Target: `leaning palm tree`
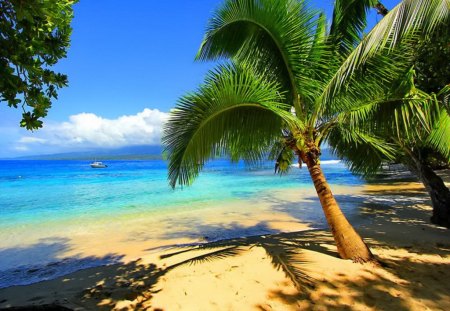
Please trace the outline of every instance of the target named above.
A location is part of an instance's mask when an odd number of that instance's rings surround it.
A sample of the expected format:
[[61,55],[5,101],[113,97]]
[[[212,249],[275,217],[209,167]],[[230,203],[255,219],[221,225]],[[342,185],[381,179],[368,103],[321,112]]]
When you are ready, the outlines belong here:
[[307,7],[303,1],[289,0],[228,0],[216,12],[210,22],[197,58],[203,60],[226,58],[231,60],[209,73],[204,84],[195,92],[182,97],[165,127],[163,139],[169,159],[169,179],[172,186],[190,184],[200,171],[206,160],[219,155],[229,155],[232,160],[243,159],[251,164],[261,161],[269,154],[276,154],[277,171],[284,172],[294,158],[307,166],[341,257],[360,262],[372,260],[373,255],[339,208],[320,166],[320,145],[337,131],[342,140],[357,144],[368,144],[367,153],[393,158],[394,149],[369,132],[356,128],[357,118],[364,117],[366,102],[389,103],[389,85],[408,69],[413,42],[410,36],[432,31],[438,22],[448,19],[448,14],[439,13],[448,1],[435,1],[430,5],[424,2],[404,1],[394,9],[361,41],[360,37],[365,25],[365,14],[375,1],[336,1],[331,26],[327,25],[326,17]]

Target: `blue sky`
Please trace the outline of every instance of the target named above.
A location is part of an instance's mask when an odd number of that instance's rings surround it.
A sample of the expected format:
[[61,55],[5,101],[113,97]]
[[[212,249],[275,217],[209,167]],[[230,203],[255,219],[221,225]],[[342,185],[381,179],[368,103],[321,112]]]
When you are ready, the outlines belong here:
[[[11,157],[32,154],[40,154],[80,150],[99,147],[116,147],[135,144],[156,144],[159,140],[161,123],[181,95],[196,88],[202,81],[205,74],[215,64],[194,62],[194,56],[201,42],[207,21],[211,14],[220,4],[222,0],[206,0],[184,1],[180,0],[162,1],[137,0],[133,1],[101,0],[91,1],[81,0],[75,7],[75,17],[72,24],[73,28],[72,41],[67,58],[59,62],[55,69],[69,76],[69,87],[60,90],[58,100],[54,102],[41,130],[30,132],[19,128],[20,111],[0,103],[0,157]],[[330,17],[332,0],[324,1],[311,1],[312,6],[323,9]],[[371,26],[381,18],[372,13],[369,22]],[[382,1],[390,9],[399,1]]]

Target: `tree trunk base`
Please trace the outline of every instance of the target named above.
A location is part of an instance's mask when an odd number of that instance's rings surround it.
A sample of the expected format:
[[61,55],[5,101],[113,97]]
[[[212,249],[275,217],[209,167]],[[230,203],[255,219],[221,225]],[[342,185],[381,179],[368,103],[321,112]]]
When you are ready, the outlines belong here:
[[[447,227],[445,228],[450,228],[450,200],[450,196],[443,202],[442,202],[435,198],[434,200],[432,197],[433,207],[433,214],[430,220],[432,223],[437,225]],[[449,204],[446,204],[446,202],[449,203]]]
[[378,262],[368,247],[353,227],[348,223],[349,227],[348,227],[343,230],[347,233],[338,235],[333,234],[337,247],[339,255],[343,259],[347,259],[351,260],[356,263]]
[[446,186],[441,177],[436,174],[432,169],[432,168],[425,164],[421,164],[420,168],[420,177],[431,198],[433,209],[433,213],[430,220],[433,224],[450,228],[450,190]]
[[420,179],[430,196],[432,202],[433,212],[430,219],[431,223],[449,228],[450,228],[450,190],[446,186],[441,177],[437,175],[434,171],[428,164],[423,162],[412,154],[412,161],[408,165],[409,170],[415,174]]

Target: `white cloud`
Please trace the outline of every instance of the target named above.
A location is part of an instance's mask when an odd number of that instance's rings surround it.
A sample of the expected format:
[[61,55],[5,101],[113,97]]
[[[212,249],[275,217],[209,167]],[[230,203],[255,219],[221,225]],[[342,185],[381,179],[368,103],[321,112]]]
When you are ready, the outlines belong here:
[[168,114],[155,109],[149,109],[147,108],[135,115],[127,115],[121,116],[116,119],[107,119],[92,113],[82,113],[70,116],[68,121],[60,123],[44,123],[44,127],[31,135],[23,136],[17,141],[22,146],[28,145],[53,146],[58,146],[66,148],[105,147],[119,147],[133,145],[155,145],[160,144],[161,135],[163,123],[167,120]]
[[13,148],[17,151],[27,151],[30,149],[26,146],[22,145],[19,145]]
[[41,138],[29,136],[22,136],[19,140],[18,142],[21,143],[45,143],[46,141],[46,140]]

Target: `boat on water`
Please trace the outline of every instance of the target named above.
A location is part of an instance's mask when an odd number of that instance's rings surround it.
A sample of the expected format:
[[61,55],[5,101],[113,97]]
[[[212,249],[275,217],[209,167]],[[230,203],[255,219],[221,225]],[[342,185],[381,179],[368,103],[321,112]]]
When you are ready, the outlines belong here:
[[107,165],[99,161],[95,161],[90,164],[91,168],[106,168],[107,166]]

